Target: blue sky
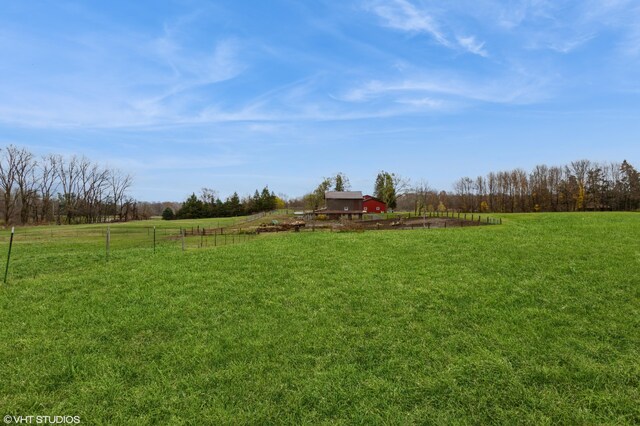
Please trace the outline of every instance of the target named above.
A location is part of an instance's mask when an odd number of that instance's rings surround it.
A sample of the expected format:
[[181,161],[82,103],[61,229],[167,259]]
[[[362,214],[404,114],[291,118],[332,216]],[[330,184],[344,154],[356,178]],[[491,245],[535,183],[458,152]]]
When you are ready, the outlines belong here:
[[0,146],[11,143],[29,148],[36,153],[81,154],[134,175],[132,195],[141,200],[180,200],[206,186],[216,189],[223,198],[236,189],[242,195],[268,184],[275,192],[298,196],[313,189],[322,178],[340,171],[349,175],[353,189],[371,192],[376,173],[381,169],[449,191],[455,179],[515,167],[529,169],[540,163],[558,165],[582,158],[598,161],[628,161],[640,167],[640,2],[633,0],[546,1],[542,0],[460,0],[453,2],[420,0],[353,1],[52,1],[2,1],[0,7]]

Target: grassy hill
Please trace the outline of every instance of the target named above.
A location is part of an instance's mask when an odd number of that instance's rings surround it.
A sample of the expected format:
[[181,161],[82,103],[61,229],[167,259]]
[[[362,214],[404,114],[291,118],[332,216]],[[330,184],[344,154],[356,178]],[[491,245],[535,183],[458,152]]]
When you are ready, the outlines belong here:
[[[503,226],[353,233],[310,232],[262,235],[240,244],[181,251],[176,244],[161,245],[155,254],[150,246],[122,244],[105,262],[102,237],[85,238],[82,233],[61,238],[16,239],[8,284],[0,288],[0,405],[3,415],[78,415],[84,424],[279,423],[425,423],[638,424],[640,420],[640,215],[631,213],[503,215]],[[6,253],[6,230],[0,251]]]

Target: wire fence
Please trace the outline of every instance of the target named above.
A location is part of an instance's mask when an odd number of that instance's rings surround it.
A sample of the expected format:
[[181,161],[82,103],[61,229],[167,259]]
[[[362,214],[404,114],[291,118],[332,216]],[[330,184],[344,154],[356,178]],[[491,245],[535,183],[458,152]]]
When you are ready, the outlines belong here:
[[[158,225],[132,224],[70,225],[43,227],[19,227],[13,233],[9,230],[0,230],[0,257],[7,253],[5,268],[12,262],[26,263],[35,258],[48,265],[60,257],[68,260],[70,256],[98,261],[106,260],[130,250],[146,250],[147,254],[158,253],[175,253],[249,243],[264,232],[278,232],[282,231],[305,232],[327,231],[331,232],[397,229],[441,228],[490,224],[501,224],[502,220],[483,215],[446,212],[432,212],[421,215],[409,213],[396,213],[364,215],[362,221],[331,222],[316,220],[308,221],[300,226],[291,223],[284,226],[268,216],[282,217],[287,211],[273,211],[234,219],[214,220],[186,224],[169,221]],[[11,257],[11,240],[15,256]]]
[[214,219],[202,221],[181,223],[170,221],[151,224],[126,223],[91,225],[67,225],[42,227],[36,226],[18,228],[14,230],[0,230],[0,246],[7,250],[7,260],[4,266],[8,269],[12,249],[15,255],[10,262],[27,263],[28,259],[42,261],[55,268],[56,259],[68,261],[70,255],[85,259],[104,260],[108,261],[111,257],[120,253],[130,253],[131,249],[142,250],[151,253],[175,252],[218,247],[247,243],[257,237],[253,223],[276,212],[263,212],[243,217]]
[[364,221],[395,219],[430,219],[434,218],[449,219],[455,219],[463,221],[476,222],[487,224],[501,224],[502,220],[498,218],[489,217],[488,213],[467,213],[451,211],[432,211],[430,212],[417,213],[407,212],[397,212],[374,214],[363,214],[362,219]]
[[[156,250],[162,248],[175,248],[183,250],[197,248],[223,246],[247,241],[256,236],[255,231],[239,228],[210,228],[197,226],[192,228],[178,227],[164,227],[160,228],[148,227],[131,227],[123,228],[107,226],[101,226],[88,229],[81,229],[45,230],[38,232],[21,233],[17,230],[14,237],[14,244],[20,246],[39,245],[43,247],[62,245],[67,246],[76,245],[83,248],[92,247],[101,247],[113,249],[126,248],[150,248]],[[5,230],[0,236],[0,242],[6,244],[12,235]]]
[[150,227],[122,227],[100,226],[95,228],[74,230],[68,229],[39,232],[16,232],[12,235],[9,231],[2,231],[0,237],[0,257],[4,257],[2,268],[4,275],[3,283],[7,283],[7,277],[16,279],[36,276],[42,274],[73,271],[102,264],[109,264],[120,259],[163,259],[169,261],[176,256],[186,253],[203,250],[216,250],[223,247],[246,244],[259,237],[257,233],[240,228],[215,228],[197,227],[193,230],[177,227],[154,228]]

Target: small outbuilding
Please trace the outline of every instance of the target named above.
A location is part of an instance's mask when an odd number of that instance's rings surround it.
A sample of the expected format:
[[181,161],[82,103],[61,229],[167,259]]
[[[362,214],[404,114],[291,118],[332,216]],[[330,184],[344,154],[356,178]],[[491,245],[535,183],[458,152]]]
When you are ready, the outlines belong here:
[[379,199],[369,195],[365,195],[363,198],[363,211],[366,213],[385,213],[387,210],[387,205],[383,201]]
[[341,218],[345,217],[353,219],[354,218],[361,218],[363,213],[363,197],[361,191],[327,191],[325,194],[325,200],[326,208],[314,211],[315,215],[325,215],[329,218]]

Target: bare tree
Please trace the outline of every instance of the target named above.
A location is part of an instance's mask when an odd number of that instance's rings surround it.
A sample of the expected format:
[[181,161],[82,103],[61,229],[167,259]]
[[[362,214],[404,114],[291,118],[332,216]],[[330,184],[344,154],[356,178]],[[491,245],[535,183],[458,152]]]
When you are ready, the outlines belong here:
[[550,167],[548,174],[548,190],[550,194],[551,200],[551,211],[558,211],[560,208],[560,202],[561,200],[560,193],[562,182],[564,178],[563,171],[562,167]]
[[549,180],[549,168],[545,165],[537,165],[531,174],[529,180],[529,187],[531,191],[531,197],[534,211],[544,211],[550,209],[550,195],[548,182]]
[[476,210],[482,212],[488,211],[489,209],[488,204],[485,199],[487,194],[487,183],[486,179],[479,175],[474,182],[475,200]]
[[422,180],[414,187],[413,191],[415,195],[415,199],[414,201],[415,205],[414,210],[417,215],[426,214],[426,212],[435,208],[433,204],[434,202],[434,198],[437,199],[435,192],[429,185],[426,180]]
[[486,181],[487,181],[488,201],[490,211],[496,211],[496,197],[498,190],[498,179],[495,173],[492,172],[488,174]]
[[621,164],[616,162],[612,162],[607,164],[605,168],[605,173],[609,182],[610,192],[609,197],[612,209],[617,210],[624,209],[622,183]]
[[126,193],[132,184],[133,180],[131,176],[119,170],[115,170],[110,173],[109,180],[111,194],[113,201],[114,209],[119,221],[127,220],[130,207],[130,200],[127,198]]
[[104,201],[110,197],[105,195],[109,184],[111,174],[109,170],[101,167],[97,164],[91,162],[85,158],[82,158],[79,167],[80,171],[79,186],[81,192],[82,214],[86,222],[91,223],[99,222],[104,212]]
[[[48,222],[53,220],[53,215],[52,206],[53,208],[52,195],[56,192],[59,182],[56,177],[57,157],[53,155],[45,155],[39,163],[38,191],[40,195],[41,205],[41,213],[40,217],[42,221]],[[35,219],[37,222],[37,217]]]
[[[440,202],[438,194],[425,180],[421,180],[413,189],[414,207],[415,215],[423,215],[423,226],[426,226],[427,213],[434,211],[440,206],[444,206],[444,203]],[[443,192],[443,197],[446,197],[446,193]]]
[[218,196],[218,191],[215,190],[211,188],[203,187],[201,190],[201,198],[204,203],[214,205]]
[[574,192],[572,195],[575,205],[575,210],[585,210],[586,206],[585,199],[586,182],[591,164],[589,160],[583,160],[585,159],[571,162],[570,167],[566,166],[567,174],[575,178],[575,186],[573,186]]
[[474,187],[473,180],[468,177],[464,177],[457,180],[454,184],[454,190],[457,197],[460,203],[458,207],[462,210],[472,212],[474,211],[473,192]]
[[31,209],[35,203],[36,193],[36,186],[34,173],[37,163],[31,153],[23,148],[14,151],[14,158],[16,175],[17,193],[17,200],[20,205],[20,222],[24,224],[28,223]]
[[3,217],[5,226],[10,224],[16,205],[16,198],[14,195],[14,190],[17,179],[17,168],[18,170],[17,159],[20,151],[16,146],[10,145],[4,149],[0,150],[0,190],[2,191],[3,211]]
[[79,159],[74,155],[70,159],[66,160],[61,156],[57,156],[56,162],[57,168],[57,177],[59,180],[62,191],[61,198],[59,201],[58,215],[57,220],[60,224],[62,214],[66,215],[66,220],[68,224],[72,223],[73,218],[76,213],[78,201],[77,190],[77,184],[79,176]]

